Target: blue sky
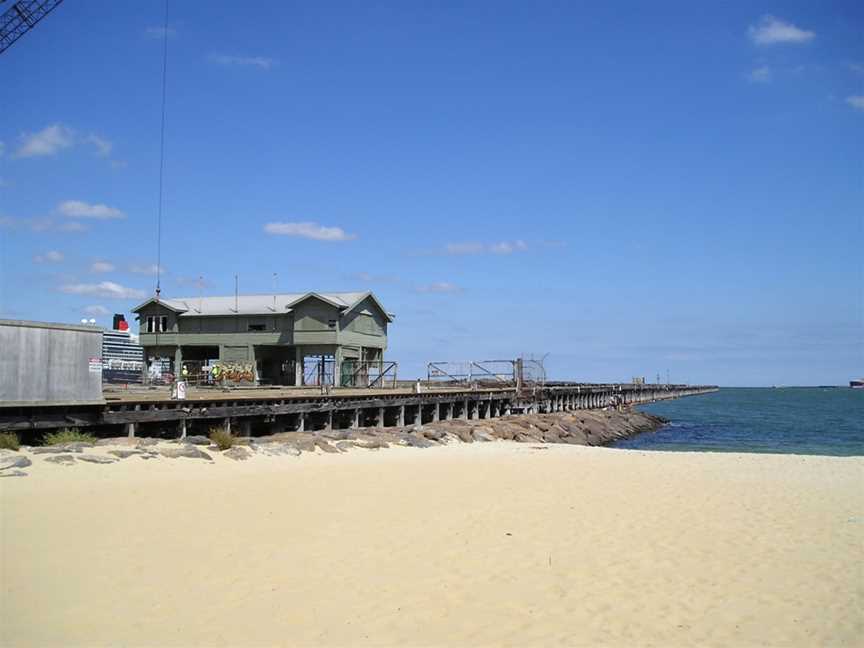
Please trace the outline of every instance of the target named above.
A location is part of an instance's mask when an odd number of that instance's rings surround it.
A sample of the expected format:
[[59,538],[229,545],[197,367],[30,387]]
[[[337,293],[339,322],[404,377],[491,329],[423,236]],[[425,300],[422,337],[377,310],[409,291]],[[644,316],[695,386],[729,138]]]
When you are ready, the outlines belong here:
[[[275,271],[281,292],[374,290],[398,317],[391,328],[389,355],[408,377],[422,373],[429,360],[488,359],[547,353],[552,377],[612,382],[668,372],[673,380],[731,385],[838,384],[864,374],[862,309],[864,97],[864,7],[859,3],[468,3],[264,3],[240,12],[236,2],[170,2],[162,295],[195,296],[202,275],[206,294],[232,294],[235,272],[243,292],[270,292]],[[163,3],[68,0],[1,56],[3,115],[0,132],[0,317],[71,322],[93,315],[101,324],[153,293],[156,250]]]

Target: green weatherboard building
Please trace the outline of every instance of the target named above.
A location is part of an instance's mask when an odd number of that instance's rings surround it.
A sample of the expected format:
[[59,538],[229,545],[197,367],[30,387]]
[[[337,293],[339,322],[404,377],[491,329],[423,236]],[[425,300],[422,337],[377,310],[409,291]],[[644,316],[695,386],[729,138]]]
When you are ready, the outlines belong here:
[[254,380],[260,384],[293,385],[360,385],[370,369],[380,370],[387,343],[387,327],[393,318],[371,292],[357,293],[315,293],[186,298],[152,298],[133,309],[140,326],[140,344],[144,347],[147,363],[170,367],[171,373],[180,374],[184,365],[191,375],[201,375],[205,367],[215,364],[248,367],[254,372]]

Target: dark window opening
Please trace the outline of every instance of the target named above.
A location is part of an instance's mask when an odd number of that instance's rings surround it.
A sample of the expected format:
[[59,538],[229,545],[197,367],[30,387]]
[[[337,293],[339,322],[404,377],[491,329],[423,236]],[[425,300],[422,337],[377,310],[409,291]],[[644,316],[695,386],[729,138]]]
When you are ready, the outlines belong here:
[[248,324],[248,331],[264,331],[267,329],[266,328],[265,324]]
[[336,321],[335,319],[332,319],[328,320],[328,326],[331,328],[335,328],[336,326]]
[[149,333],[165,332],[168,327],[168,320],[167,316],[148,316],[146,322],[146,331]]

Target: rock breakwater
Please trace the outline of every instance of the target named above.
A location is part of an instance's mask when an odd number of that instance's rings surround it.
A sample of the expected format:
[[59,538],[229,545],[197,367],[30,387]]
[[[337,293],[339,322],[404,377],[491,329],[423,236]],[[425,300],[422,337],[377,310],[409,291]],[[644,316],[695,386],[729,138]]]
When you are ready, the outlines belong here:
[[0,476],[24,476],[28,473],[18,470],[32,466],[29,454],[41,462],[63,466],[74,466],[81,462],[93,464],[110,464],[138,458],[146,460],[201,460],[212,463],[217,456],[241,462],[256,456],[298,456],[304,453],[339,453],[358,448],[371,451],[396,446],[425,448],[452,443],[484,443],[500,441],[540,444],[557,443],[594,446],[602,445],[661,427],[666,421],[660,417],[631,409],[621,410],[608,409],[546,414],[518,415],[487,419],[438,421],[419,426],[343,429],[280,433],[264,437],[236,438],[233,447],[223,451],[202,435],[173,440],[129,437],[102,439],[95,444],[78,443],[47,447],[22,447],[20,452],[0,450]]

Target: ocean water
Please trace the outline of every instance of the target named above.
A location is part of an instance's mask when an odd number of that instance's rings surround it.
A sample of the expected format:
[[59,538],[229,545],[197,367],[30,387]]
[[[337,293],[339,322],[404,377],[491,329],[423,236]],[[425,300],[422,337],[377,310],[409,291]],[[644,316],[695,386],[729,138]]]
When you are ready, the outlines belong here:
[[719,392],[640,406],[642,410],[668,418],[671,422],[659,430],[614,443],[613,447],[653,450],[812,454],[841,456],[864,455],[864,390],[845,388],[793,388],[723,388]]

